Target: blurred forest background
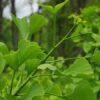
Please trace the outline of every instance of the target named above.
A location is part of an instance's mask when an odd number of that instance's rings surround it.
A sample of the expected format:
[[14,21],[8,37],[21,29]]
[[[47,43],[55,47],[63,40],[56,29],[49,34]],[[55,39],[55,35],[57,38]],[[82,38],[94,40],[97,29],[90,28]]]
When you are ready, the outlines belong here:
[[[28,17],[35,13],[39,13],[47,17],[48,21],[48,25],[45,25],[44,27],[37,31],[32,33],[31,38],[30,36],[31,41],[35,41],[39,43],[46,52],[48,52],[54,45],[56,43],[65,35],[72,26],[73,24],[73,20],[70,20],[69,17],[72,14],[80,15],[82,10],[83,9],[87,7],[94,6],[98,6],[98,8],[100,4],[100,0],[69,0],[69,2],[64,6],[63,7],[55,16],[51,16],[49,13],[44,11],[41,6],[38,5],[41,3],[46,4],[54,6],[59,3],[63,2],[65,0],[0,0],[0,41],[6,42],[5,43],[9,46],[7,47],[12,48],[16,50],[17,48],[19,37],[19,31],[18,29],[12,20],[11,13],[16,16],[20,19],[24,18],[25,17],[30,18]],[[60,56],[69,57],[74,56],[78,54],[83,52],[80,47],[76,48],[75,44],[72,41],[68,40],[69,41],[65,41],[59,49],[56,50],[54,54],[56,57]],[[92,20],[94,20],[93,18]],[[99,14],[100,16],[100,13]],[[33,22],[34,24],[34,21]]]

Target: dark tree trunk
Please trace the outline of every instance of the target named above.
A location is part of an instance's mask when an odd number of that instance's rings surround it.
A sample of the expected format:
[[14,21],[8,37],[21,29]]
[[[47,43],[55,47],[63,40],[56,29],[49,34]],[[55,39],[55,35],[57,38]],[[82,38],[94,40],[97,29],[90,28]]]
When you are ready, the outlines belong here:
[[[14,23],[12,22],[11,28],[12,30],[12,36],[13,48],[16,49],[17,49],[18,43],[18,37],[17,30],[15,29],[17,29]],[[12,14],[16,16],[15,1],[16,0],[11,0],[11,10]]]
[[2,8],[3,10],[2,4],[2,0],[0,0],[0,33],[1,31],[2,27],[1,29],[2,21]]
[[11,10],[12,14],[16,15],[15,4],[15,0],[11,0]]
[[80,9],[84,8],[86,4],[87,0],[77,0],[77,9],[79,13],[80,11]]
[[80,10],[85,7],[85,6],[88,1],[89,0],[70,0],[70,4],[73,11],[79,13],[80,13]]
[[73,11],[75,11],[75,1],[74,0],[70,0],[70,9]]
[[2,16],[3,4],[3,0],[0,0],[0,40],[3,40],[2,29],[2,19],[3,21]]

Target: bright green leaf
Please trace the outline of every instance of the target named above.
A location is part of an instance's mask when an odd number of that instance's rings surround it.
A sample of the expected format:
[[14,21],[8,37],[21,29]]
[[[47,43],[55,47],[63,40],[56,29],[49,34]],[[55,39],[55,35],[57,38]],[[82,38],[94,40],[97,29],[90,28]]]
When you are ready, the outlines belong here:
[[8,54],[4,56],[6,57],[4,57],[6,60],[7,65],[8,65],[13,69],[15,70],[18,69],[18,64],[17,53],[19,52],[15,52],[13,51]]
[[92,48],[92,43],[90,42],[84,42],[83,44],[83,48],[86,53],[88,53]]
[[37,68],[38,65],[39,67],[40,61],[39,59],[30,59],[26,61],[25,64],[25,69],[27,70],[28,74],[32,72],[33,70]]
[[28,92],[22,97],[23,99],[21,100],[33,100],[31,99],[37,96],[43,96],[44,94],[44,90],[41,84],[36,82],[34,82],[31,86]]
[[8,65],[15,70],[17,69],[24,63],[28,60],[31,59],[40,59],[40,60],[44,58],[45,55],[44,52],[43,52],[38,44],[34,42],[30,42],[27,40],[21,40],[19,43],[19,47],[18,45],[19,49],[17,51],[13,51],[7,55],[5,57],[6,60]]
[[5,59],[3,57],[1,53],[0,55],[0,75],[2,73],[5,67],[6,63]]
[[92,38],[97,42],[100,42],[100,34],[92,34]]
[[70,75],[74,76],[81,75],[92,75],[93,73],[92,67],[91,66],[88,61],[84,58],[78,58],[80,59],[76,59],[73,64],[69,66],[70,67],[63,72],[65,75]]
[[62,96],[62,90],[60,86],[60,85],[57,84],[51,81],[50,78],[46,77],[44,77],[43,79],[42,77],[41,84],[43,85],[45,92],[46,93],[48,97],[52,95],[48,95],[50,94],[53,94],[58,96]]
[[27,40],[22,40],[21,42],[20,40],[19,46],[18,55],[18,59],[20,62],[21,63],[29,59],[43,59],[44,55],[45,55],[41,49],[41,47],[35,42],[30,42]]
[[42,65],[38,66],[38,69],[44,70],[47,69],[52,70],[56,70],[56,67],[50,64],[40,64]]
[[52,6],[48,5],[40,5],[42,8],[52,14],[54,13],[54,8]]
[[[44,57],[44,53],[43,52],[38,44],[34,42],[30,42],[27,40],[21,40],[19,43],[19,47],[18,45],[19,49],[16,51],[12,52],[5,56],[6,59],[9,66],[10,66],[14,69],[18,69],[18,67],[19,67],[25,62],[30,59],[42,59]],[[37,64],[33,62],[33,65],[34,65]],[[31,65],[30,67],[32,67],[32,65]],[[29,63],[27,64],[29,65]],[[32,64],[32,61],[31,63]]]
[[27,39],[29,35],[29,24],[27,18],[25,17],[21,19],[17,18],[16,16],[12,15],[12,18],[14,22],[18,28],[20,33],[20,39]]
[[9,51],[6,45],[7,44],[5,44],[2,42],[0,42],[0,53],[5,54],[7,54]]
[[30,34],[32,34],[40,30],[43,26],[47,25],[48,22],[47,17],[46,19],[43,15],[35,14],[31,16],[30,19],[30,24],[29,28],[30,30]]
[[65,0],[64,2],[60,3],[53,7],[54,6],[46,5],[39,5],[43,8],[45,8],[43,9],[50,13],[53,14],[57,14],[60,9],[61,11],[61,8],[70,0]]
[[94,52],[93,57],[92,55],[91,61],[97,64],[100,64],[100,50],[97,50],[97,48]]
[[54,12],[56,15],[58,11],[70,0],[65,0],[65,1],[61,3],[56,5],[54,8]]

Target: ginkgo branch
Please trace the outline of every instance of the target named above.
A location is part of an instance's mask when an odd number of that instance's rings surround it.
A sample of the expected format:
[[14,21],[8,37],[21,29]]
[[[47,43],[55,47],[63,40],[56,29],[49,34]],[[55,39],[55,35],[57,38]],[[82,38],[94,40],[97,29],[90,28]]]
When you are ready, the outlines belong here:
[[[76,26],[77,25],[73,25],[72,27],[66,35],[53,47],[47,55],[40,63],[41,64],[45,63],[48,58],[55,50],[57,48],[62,44],[73,30]],[[37,69],[31,73],[28,77],[21,85],[13,95],[14,95],[14,96],[18,94],[26,84],[30,81],[31,77],[35,75],[37,73],[38,69]]]

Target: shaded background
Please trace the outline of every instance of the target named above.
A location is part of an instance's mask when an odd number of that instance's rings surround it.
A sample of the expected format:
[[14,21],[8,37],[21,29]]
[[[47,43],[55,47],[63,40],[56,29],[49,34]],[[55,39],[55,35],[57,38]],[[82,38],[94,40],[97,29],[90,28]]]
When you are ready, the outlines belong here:
[[[64,1],[65,0],[39,0],[41,1],[35,0],[0,0],[0,41],[1,41],[5,42],[8,46],[10,48],[17,49],[18,39],[18,32],[19,32],[17,28],[13,22],[12,23],[11,17],[11,13],[18,17],[18,18],[22,18],[26,16],[29,16],[35,13],[43,13],[41,7],[39,7],[38,2],[41,2],[45,4],[49,4],[53,6]],[[42,29],[38,32],[33,34],[31,38],[32,41],[35,41],[39,43],[45,50],[47,52],[54,46],[53,43],[54,42],[56,43],[58,41],[66,34],[73,24],[73,22],[68,19],[68,16],[73,13],[75,13],[80,14],[82,9],[85,7],[92,5],[99,5],[100,3],[100,1],[98,0],[69,0],[69,3],[64,6],[62,10],[58,13],[56,17],[55,30],[56,33],[55,40],[52,40],[53,36],[53,33],[54,29],[52,32],[53,27],[52,26],[53,22],[50,18],[50,15],[47,14],[48,19],[51,20],[47,27],[46,27]],[[79,48],[74,48],[74,43],[70,42],[72,41],[67,41],[62,44],[62,45],[54,54],[56,57],[61,56],[67,57],[75,55],[78,53],[82,52],[83,51]]]

